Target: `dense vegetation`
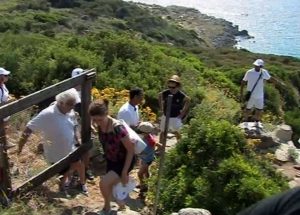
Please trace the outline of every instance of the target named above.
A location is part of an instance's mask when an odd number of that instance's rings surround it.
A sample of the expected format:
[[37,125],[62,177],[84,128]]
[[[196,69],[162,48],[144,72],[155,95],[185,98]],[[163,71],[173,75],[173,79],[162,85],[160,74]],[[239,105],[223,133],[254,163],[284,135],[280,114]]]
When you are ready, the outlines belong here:
[[267,111],[279,118],[285,118],[294,128],[299,136],[299,119],[300,59],[268,55],[254,54],[244,50],[224,49],[206,49],[201,40],[191,31],[187,31],[158,17],[153,16],[146,10],[135,5],[117,0],[68,0],[63,1],[29,0],[3,0],[0,6],[0,65],[13,72],[8,85],[9,90],[17,96],[28,94],[69,77],[72,69],[78,64],[85,68],[97,68],[96,87],[100,89],[111,87],[121,90],[136,86],[144,88],[146,95],[146,101],[153,110],[157,110],[157,94],[164,86],[166,78],[175,73],[181,76],[185,90],[192,98],[192,110],[189,116],[190,122],[179,145],[168,156],[161,201],[161,208],[166,212],[188,206],[209,208],[215,214],[232,214],[256,201],[286,188],[284,181],[269,165],[268,161],[253,154],[242,134],[235,126],[240,115],[240,106],[238,102],[239,90],[239,83],[244,73],[256,58],[261,57],[267,62],[266,68],[270,70],[271,74],[284,81],[287,87],[269,85],[266,90],[267,98]]

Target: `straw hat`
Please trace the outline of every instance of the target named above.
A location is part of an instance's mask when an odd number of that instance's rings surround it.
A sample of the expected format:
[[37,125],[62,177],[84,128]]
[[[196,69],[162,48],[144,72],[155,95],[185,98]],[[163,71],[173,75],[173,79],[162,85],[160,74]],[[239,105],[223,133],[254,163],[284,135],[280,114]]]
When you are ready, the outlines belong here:
[[172,75],[170,79],[167,81],[175,82],[179,84],[181,84],[179,76],[175,75]]

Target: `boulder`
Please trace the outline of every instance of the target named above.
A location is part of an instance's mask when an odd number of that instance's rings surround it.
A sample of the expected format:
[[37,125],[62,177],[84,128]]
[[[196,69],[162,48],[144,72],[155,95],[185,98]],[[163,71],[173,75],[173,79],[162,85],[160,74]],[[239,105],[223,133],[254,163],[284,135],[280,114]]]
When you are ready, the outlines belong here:
[[291,126],[285,124],[278,126],[278,128],[273,132],[275,132],[275,136],[281,141],[279,142],[285,142],[285,143],[291,140],[292,138],[292,134],[293,134]]
[[275,138],[272,132],[263,133],[265,132],[261,133],[260,138],[261,139],[261,143],[257,145],[257,148],[261,149],[265,149],[273,147],[278,146],[280,143],[276,137]]
[[178,215],[211,215],[211,214],[208,210],[195,208],[183,208],[185,209],[181,209],[178,213]]

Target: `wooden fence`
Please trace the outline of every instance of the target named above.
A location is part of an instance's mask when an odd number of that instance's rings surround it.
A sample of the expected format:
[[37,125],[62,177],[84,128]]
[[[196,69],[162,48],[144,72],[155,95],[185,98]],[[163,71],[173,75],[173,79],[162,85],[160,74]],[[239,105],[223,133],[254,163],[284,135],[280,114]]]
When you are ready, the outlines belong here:
[[10,103],[0,106],[0,178],[0,196],[11,197],[17,194],[24,194],[31,190],[35,187],[40,185],[45,181],[54,176],[65,168],[66,168],[72,158],[80,156],[85,152],[92,147],[91,134],[90,118],[87,111],[82,111],[81,123],[82,127],[81,132],[82,145],[69,155],[59,161],[35,176],[31,178],[16,188],[12,188],[9,165],[9,159],[7,155],[6,145],[7,143],[4,125],[2,120],[6,117],[19,112],[33,105],[37,104],[62,92],[81,84],[81,110],[87,110],[91,100],[91,95],[92,83],[96,75],[95,69],[91,69],[73,78],[70,78],[20,99]]

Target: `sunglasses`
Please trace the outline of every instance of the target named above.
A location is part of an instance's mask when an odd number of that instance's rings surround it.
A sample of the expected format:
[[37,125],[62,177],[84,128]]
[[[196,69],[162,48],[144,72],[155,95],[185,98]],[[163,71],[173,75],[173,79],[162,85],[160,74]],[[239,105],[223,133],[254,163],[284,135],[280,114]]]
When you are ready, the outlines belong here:
[[177,87],[175,86],[168,86],[169,89],[175,89]]

